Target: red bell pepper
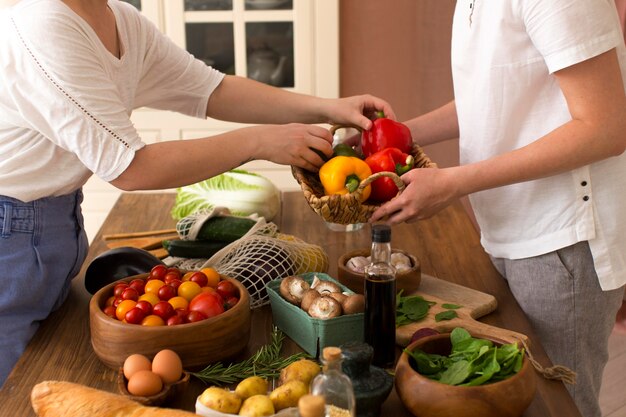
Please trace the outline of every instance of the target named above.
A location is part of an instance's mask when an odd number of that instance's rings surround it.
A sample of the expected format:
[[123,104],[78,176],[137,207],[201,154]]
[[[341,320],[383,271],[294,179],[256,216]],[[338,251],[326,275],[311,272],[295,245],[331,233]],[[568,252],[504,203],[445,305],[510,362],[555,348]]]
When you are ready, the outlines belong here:
[[[397,148],[386,148],[367,157],[365,161],[373,173],[385,171],[393,172],[400,176],[414,167],[414,159],[412,155],[403,152]],[[371,183],[371,190],[370,199],[379,202],[384,202],[389,200],[397,195],[398,189],[392,179],[386,177],[382,177]]]
[[364,156],[367,157],[381,150],[392,147],[400,149],[403,153],[411,153],[413,142],[409,128],[405,125],[399,122],[394,121],[385,117],[383,113],[379,112],[379,118],[375,119],[370,130],[362,132],[361,139],[361,146]]

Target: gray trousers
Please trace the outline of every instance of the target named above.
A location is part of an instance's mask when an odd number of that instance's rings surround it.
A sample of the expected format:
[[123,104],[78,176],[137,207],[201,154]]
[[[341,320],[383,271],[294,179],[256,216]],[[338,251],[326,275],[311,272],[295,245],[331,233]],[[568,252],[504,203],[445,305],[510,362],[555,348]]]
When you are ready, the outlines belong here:
[[624,288],[610,291],[602,291],[599,285],[590,250],[587,242],[580,242],[571,246],[549,253],[535,257],[514,260],[501,258],[492,258],[495,267],[507,281],[514,296],[526,314],[553,364],[565,365],[577,373],[577,384],[567,386],[583,417],[600,417],[601,413],[598,400],[603,371],[608,359],[608,339],[614,325],[617,311],[621,304],[624,293]]

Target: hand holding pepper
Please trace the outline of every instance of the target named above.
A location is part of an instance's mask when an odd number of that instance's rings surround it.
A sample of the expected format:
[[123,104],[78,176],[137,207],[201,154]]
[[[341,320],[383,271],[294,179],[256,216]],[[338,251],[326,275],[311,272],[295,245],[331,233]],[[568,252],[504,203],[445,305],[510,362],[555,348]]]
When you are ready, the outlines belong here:
[[[370,167],[373,173],[385,171],[394,172],[400,176],[412,169],[414,165],[414,159],[412,155],[403,152],[397,148],[386,148],[371,155],[365,159],[365,163]],[[396,196],[398,192],[398,188],[390,178],[383,177],[376,180],[371,184],[372,188],[370,198],[375,201],[380,202],[384,202],[389,200]]]

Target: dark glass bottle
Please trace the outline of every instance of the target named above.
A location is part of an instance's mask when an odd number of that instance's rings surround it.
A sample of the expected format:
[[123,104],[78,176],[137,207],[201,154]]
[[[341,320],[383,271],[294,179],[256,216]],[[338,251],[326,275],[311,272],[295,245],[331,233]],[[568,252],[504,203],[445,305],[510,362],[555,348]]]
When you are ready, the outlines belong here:
[[365,274],[365,285],[364,292],[365,300],[364,323],[364,341],[372,346],[374,351],[372,362],[376,367],[387,368],[393,367],[395,360],[395,344],[396,288],[395,269],[391,264],[391,227],[384,224],[377,224],[372,226],[371,264],[366,267]]

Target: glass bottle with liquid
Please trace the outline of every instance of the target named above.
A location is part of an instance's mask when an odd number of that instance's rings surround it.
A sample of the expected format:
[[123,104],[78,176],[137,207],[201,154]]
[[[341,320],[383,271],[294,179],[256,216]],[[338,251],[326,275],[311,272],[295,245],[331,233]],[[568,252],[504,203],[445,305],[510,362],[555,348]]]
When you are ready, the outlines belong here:
[[311,384],[311,394],[320,395],[324,398],[326,405],[326,417],[354,417],[356,414],[356,405],[353,387],[350,379],[342,370],[342,356],[341,349],[337,347],[325,347],[322,352],[321,359],[323,366],[322,372],[315,377]]
[[391,263],[391,227],[384,224],[374,224],[372,228],[371,262],[365,269],[364,295],[365,299],[364,322],[364,341],[372,346],[374,351],[372,361],[373,365],[383,368],[393,367],[395,360],[396,276],[396,272]]

